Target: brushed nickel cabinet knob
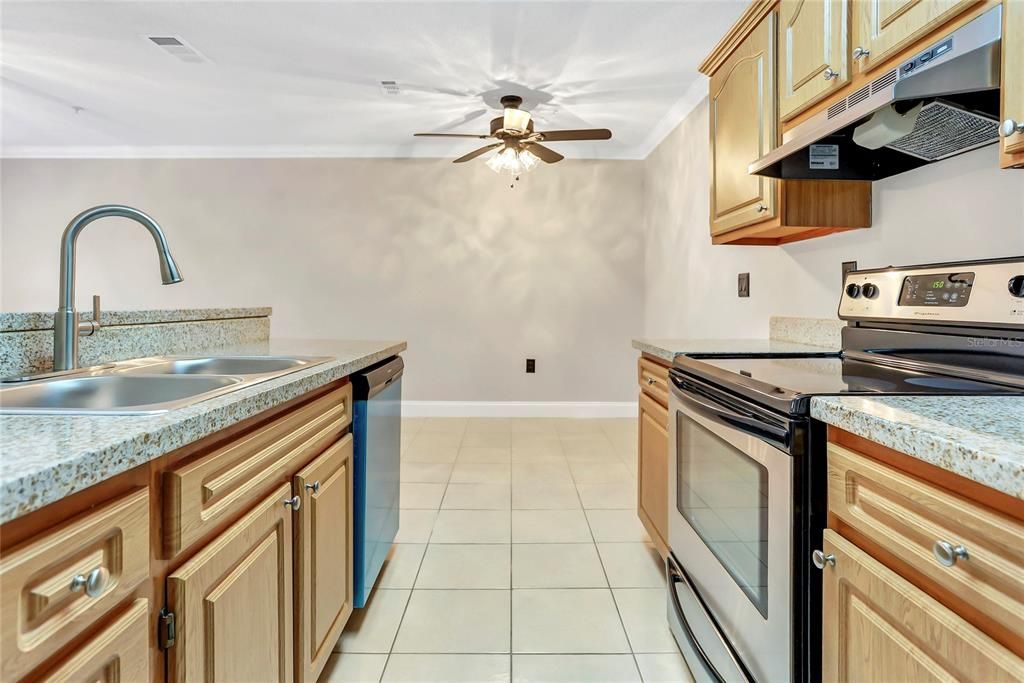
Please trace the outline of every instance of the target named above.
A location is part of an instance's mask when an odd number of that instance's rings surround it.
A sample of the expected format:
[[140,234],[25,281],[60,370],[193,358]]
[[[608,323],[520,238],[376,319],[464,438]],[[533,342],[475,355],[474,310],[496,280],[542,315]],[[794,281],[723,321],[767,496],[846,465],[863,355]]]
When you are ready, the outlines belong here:
[[834,70],[830,67],[827,67],[823,73],[824,80],[831,80],[839,77],[840,73]]
[[301,506],[301,498],[297,495],[282,501],[283,505],[286,507],[290,507],[294,510],[299,510]]
[[1004,137],[1009,137],[1017,133],[1024,133],[1024,121],[1018,122],[1013,119],[1008,118],[1001,123],[1000,130],[1000,134]]
[[819,569],[824,569],[826,565],[835,566],[836,562],[835,554],[826,554],[820,550],[815,550],[812,554],[812,560],[815,566]]
[[954,566],[959,559],[967,560],[969,558],[967,549],[961,544],[954,545],[946,541],[936,541],[933,546],[933,554],[938,562],[942,565],[948,567]]
[[855,60],[861,59],[870,55],[870,50],[858,46],[853,49],[852,55]]
[[108,569],[102,566],[92,570],[86,575],[76,575],[72,580],[69,587],[72,592],[83,592],[89,597],[96,598],[103,594],[109,584],[110,574]]
[[318,479],[311,484],[305,484],[305,489],[310,491],[315,494],[320,492],[321,487],[321,483]]

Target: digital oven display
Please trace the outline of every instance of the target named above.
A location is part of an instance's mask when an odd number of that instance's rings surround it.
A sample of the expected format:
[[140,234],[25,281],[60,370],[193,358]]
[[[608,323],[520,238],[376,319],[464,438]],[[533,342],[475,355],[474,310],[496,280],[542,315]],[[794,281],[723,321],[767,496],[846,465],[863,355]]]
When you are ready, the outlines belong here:
[[968,303],[975,276],[974,272],[958,272],[924,275],[908,276],[904,280],[898,302],[899,306],[923,306],[962,307]]

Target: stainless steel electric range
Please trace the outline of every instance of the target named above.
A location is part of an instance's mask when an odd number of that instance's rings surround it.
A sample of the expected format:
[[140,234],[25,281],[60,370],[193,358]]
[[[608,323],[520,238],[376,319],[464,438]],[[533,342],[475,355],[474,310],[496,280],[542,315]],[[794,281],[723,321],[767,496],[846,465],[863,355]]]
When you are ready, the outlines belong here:
[[677,357],[670,373],[670,421],[669,622],[696,681],[769,683],[820,680],[821,630],[821,574],[812,561],[826,523],[826,428],[809,416],[813,396],[938,394],[985,395],[1024,394],[1024,257],[1006,259],[860,271],[846,274],[838,316],[847,321],[839,354],[690,355]]

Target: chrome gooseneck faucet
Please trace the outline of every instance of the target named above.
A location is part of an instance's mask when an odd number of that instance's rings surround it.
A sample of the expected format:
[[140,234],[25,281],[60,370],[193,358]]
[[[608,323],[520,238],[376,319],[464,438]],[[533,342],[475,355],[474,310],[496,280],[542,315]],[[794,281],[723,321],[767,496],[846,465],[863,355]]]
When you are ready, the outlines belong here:
[[76,244],[78,236],[87,225],[99,219],[109,217],[121,217],[133,220],[147,229],[156,243],[160,265],[162,283],[166,285],[182,282],[182,277],[171,254],[162,229],[151,217],[139,210],[124,205],[102,205],[85,210],[72,219],[64,231],[61,242],[60,265],[59,304],[54,323],[54,371],[61,371],[78,368],[78,335],[90,335],[100,328],[100,308],[98,295],[93,298],[93,321],[79,322],[75,306],[75,278]]

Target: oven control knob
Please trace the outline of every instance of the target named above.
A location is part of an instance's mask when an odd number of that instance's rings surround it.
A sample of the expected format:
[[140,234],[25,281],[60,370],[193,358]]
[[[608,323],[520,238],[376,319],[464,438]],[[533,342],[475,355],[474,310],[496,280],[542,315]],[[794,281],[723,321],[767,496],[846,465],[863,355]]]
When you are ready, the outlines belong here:
[[1011,278],[1008,283],[1008,289],[1011,295],[1020,298],[1024,298],[1024,273]]
[[851,298],[858,298],[861,293],[861,286],[856,283],[850,283],[846,288],[846,294]]
[[879,289],[876,284],[867,283],[862,286],[861,291],[864,296],[869,299],[877,298],[879,294]]

